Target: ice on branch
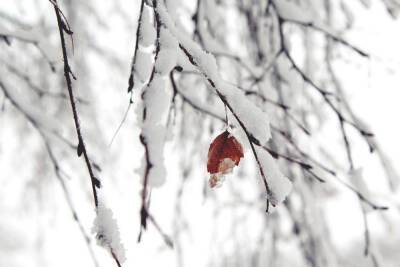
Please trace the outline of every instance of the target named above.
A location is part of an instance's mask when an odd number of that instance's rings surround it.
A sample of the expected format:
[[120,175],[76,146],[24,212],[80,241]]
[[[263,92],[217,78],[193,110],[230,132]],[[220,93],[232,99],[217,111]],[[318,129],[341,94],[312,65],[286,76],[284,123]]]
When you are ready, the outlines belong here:
[[108,208],[100,201],[96,211],[97,215],[94,221],[92,229],[92,233],[96,234],[97,244],[109,250],[117,257],[118,261],[122,263],[126,260],[125,254],[125,250],[121,242],[120,237],[119,229],[116,221],[113,217],[113,213],[111,209]]
[[276,162],[268,152],[261,147],[256,146],[256,152],[258,156],[266,178],[269,187],[269,191],[267,197],[269,201],[270,201],[272,205],[276,205],[285,200],[285,199],[290,193],[292,189],[292,182],[286,177],[282,174]]

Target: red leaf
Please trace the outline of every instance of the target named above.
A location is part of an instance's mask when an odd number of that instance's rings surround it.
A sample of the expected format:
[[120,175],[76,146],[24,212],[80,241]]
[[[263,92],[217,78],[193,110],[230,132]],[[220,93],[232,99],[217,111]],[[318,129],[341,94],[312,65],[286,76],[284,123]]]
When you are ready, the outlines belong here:
[[224,131],[223,133],[216,137],[209,147],[207,169],[211,175],[210,180],[210,187],[212,188],[219,184],[222,180],[221,179],[222,175],[230,172],[234,166],[239,164],[240,160],[243,156],[243,149],[241,145],[234,136],[231,135],[228,131]]

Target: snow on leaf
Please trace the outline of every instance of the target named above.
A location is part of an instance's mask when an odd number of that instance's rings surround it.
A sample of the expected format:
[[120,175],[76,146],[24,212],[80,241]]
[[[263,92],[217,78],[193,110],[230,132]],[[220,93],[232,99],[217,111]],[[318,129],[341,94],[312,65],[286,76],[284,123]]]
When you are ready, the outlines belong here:
[[223,175],[231,172],[235,166],[239,164],[240,160],[243,156],[243,149],[241,145],[234,136],[231,135],[228,131],[224,131],[224,132],[216,137],[210,145],[208,154],[207,171],[211,174],[209,182],[211,189],[218,185],[222,183],[222,177]]

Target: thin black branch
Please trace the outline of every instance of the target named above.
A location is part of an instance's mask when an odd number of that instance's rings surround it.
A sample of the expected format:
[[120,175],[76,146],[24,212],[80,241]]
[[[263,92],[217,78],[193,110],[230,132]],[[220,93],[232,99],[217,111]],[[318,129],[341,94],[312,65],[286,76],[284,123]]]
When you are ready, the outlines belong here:
[[280,158],[284,159],[289,162],[292,163],[299,165],[302,168],[308,170],[312,169],[312,166],[309,164],[300,160],[299,160],[287,155],[285,155],[274,150],[266,146],[263,146],[262,148],[267,151],[275,158]]
[[[233,109],[229,102],[226,100],[225,96],[221,94],[218,88],[216,87],[215,82],[204,73],[203,74],[205,78],[206,78],[208,82],[215,90],[217,94],[220,99],[227,107],[238,122],[240,126],[243,130],[248,139],[253,154],[256,160],[266,191],[268,195],[270,194],[270,190],[264,171],[258,156],[255,149],[254,143],[256,143],[256,145],[261,145],[259,141],[248,131],[246,127],[242,121]],[[197,67],[198,69],[198,66],[193,57],[185,47],[180,43],[179,46],[180,48],[184,53],[187,57],[191,64]],[[267,207],[266,211],[268,212],[269,202],[268,198],[267,200]]]
[[136,35],[135,48],[134,53],[131,64],[131,70],[128,82],[128,92],[129,94],[132,90],[134,86],[134,80],[135,66],[137,54],[139,47],[140,33],[142,20],[142,16],[144,7],[145,0],[141,0],[141,2],[139,16],[137,24]]
[[173,90],[173,94],[175,95],[179,95],[185,103],[186,103],[194,109],[199,111],[200,112],[210,116],[221,121],[225,123],[227,123],[227,122],[226,118],[225,118],[206,109],[205,109],[197,104],[180,91],[176,83],[174,75],[174,71],[171,71],[170,75],[170,79]]
[[295,142],[289,134],[271,125],[271,129],[275,132],[282,136],[283,138],[287,140],[289,144],[293,147],[293,149],[299,153],[299,155],[306,159],[326,172],[334,176],[336,175],[336,172],[331,169],[318,161],[302,150]]
[[[141,143],[144,148],[145,152],[145,171],[143,181],[143,186],[141,194],[141,201],[140,218],[141,226],[138,237],[138,242],[141,242],[142,230],[147,230],[147,220],[150,219],[150,221],[155,227],[161,235],[163,239],[168,246],[172,248],[173,247],[171,239],[161,230],[161,228],[149,211],[149,205],[147,199],[151,200],[148,194],[148,184],[150,171],[153,166],[150,158],[148,145],[146,137],[142,132],[139,137]],[[147,87],[152,83],[156,73],[156,64],[161,47],[160,40],[159,41],[162,23],[157,12],[155,12],[156,34],[156,47],[153,68],[148,82]],[[142,121],[146,121],[146,105],[144,104]],[[153,7],[155,11],[157,4],[157,0],[153,0]],[[142,100],[145,96],[146,90],[144,90],[142,94]]]
[[[71,75],[73,79],[75,77],[72,72],[68,61],[68,57],[65,40],[64,33],[68,34],[72,38],[72,32],[66,19],[59,7],[56,0],[50,0],[54,7],[55,12],[59,31],[62,51],[64,63],[64,74],[65,78],[74,120],[78,141],[77,153],[79,158],[83,154],[86,166],[89,172],[96,211],[97,213],[98,203],[98,196],[97,191],[101,186],[100,181],[94,175],[93,169],[88,154],[81,130],[73,91],[72,84]],[[112,258],[114,259],[118,267],[122,266],[121,265],[112,247],[109,247]]]
[[[344,117],[344,116],[333,103],[329,97],[332,93],[324,90],[313,82],[300,68],[296,63],[290,54],[288,49],[286,43],[284,36],[283,29],[284,18],[281,17],[276,8],[275,3],[271,2],[271,6],[274,7],[278,21],[278,29],[280,40],[280,53],[283,53],[289,61],[294,69],[302,78],[302,79],[318,92],[334,113],[335,113],[339,120],[344,122],[350,125],[354,128],[366,139],[373,136],[373,134],[365,130],[361,127],[355,123]],[[339,98],[336,95],[335,98]]]
[[74,94],[73,92],[71,76],[72,74],[68,59],[67,51],[66,46],[64,35],[65,30],[69,34],[66,30],[66,24],[62,18],[60,14],[60,10],[57,5],[57,1],[54,0],[53,3],[57,21],[60,37],[61,44],[64,63],[64,74],[66,81],[71,107],[72,109],[76,132],[78,137],[78,156],[83,154],[84,158],[90,177],[95,206],[98,207],[98,203],[97,188],[101,187],[100,181],[94,176],[94,174],[87,151],[81,131],[76,105]]
[[317,26],[314,22],[306,22],[300,21],[293,19],[281,17],[283,22],[299,25],[303,27],[310,28],[316,31],[320,32],[328,37],[334,41],[343,45],[349,48],[357,53],[361,56],[364,57],[369,58],[369,54],[356,47],[345,40],[329,32],[321,27]]
[[[146,205],[148,186],[148,179],[150,170],[153,166],[150,160],[149,152],[146,137],[142,134],[140,134],[140,141],[143,146],[145,150],[145,159],[146,163],[144,176],[143,180],[142,197],[142,201],[140,214],[141,222],[141,228],[146,229],[147,227],[147,223],[148,213]],[[154,62],[151,74],[148,82],[147,87],[152,83],[156,70],[156,64],[157,60],[161,47],[159,37],[160,39],[161,24],[160,19],[158,13],[155,12],[156,34],[156,49],[154,58]],[[146,105],[144,105],[142,118],[144,122],[146,119]],[[146,90],[144,90],[141,96],[143,100],[145,95]],[[153,1],[153,8],[155,8],[157,4],[156,1]]]
[[369,206],[374,210],[385,210],[389,209],[389,207],[380,205],[378,205],[374,203],[366,197],[360,192],[352,186],[348,184],[338,177],[337,176],[333,176],[337,181],[349,189],[349,190],[353,191],[360,200]]

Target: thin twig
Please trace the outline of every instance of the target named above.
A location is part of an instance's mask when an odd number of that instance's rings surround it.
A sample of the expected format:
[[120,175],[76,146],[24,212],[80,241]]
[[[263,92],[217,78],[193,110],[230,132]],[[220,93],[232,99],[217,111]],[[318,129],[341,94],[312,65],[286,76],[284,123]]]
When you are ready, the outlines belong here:
[[[69,97],[74,119],[75,127],[78,138],[78,146],[77,151],[78,157],[83,154],[86,166],[88,170],[90,177],[96,212],[98,207],[98,196],[97,191],[101,186],[100,182],[94,175],[91,162],[90,161],[81,131],[73,90],[71,76],[74,77],[74,76],[69,65],[67,52],[64,35],[64,32],[71,36],[72,32],[66,19],[59,7],[56,0],[50,0],[54,7],[55,12],[59,31],[61,44],[64,63],[64,74],[66,81]],[[112,247],[109,247],[112,258],[114,259],[118,267],[122,266],[121,265]],[[63,20],[61,16],[63,16]]]
[[141,0],[140,10],[139,12],[139,16],[137,24],[136,35],[135,48],[134,53],[131,64],[131,70],[128,82],[128,92],[129,94],[132,90],[134,86],[134,80],[135,66],[137,55],[137,53],[139,49],[140,31],[141,29],[142,17],[144,6],[145,1],[143,0]]
[[[258,156],[255,149],[254,143],[258,144],[256,145],[261,145],[259,141],[248,131],[246,127],[242,121],[233,109],[229,102],[226,100],[225,96],[221,94],[219,90],[216,86],[214,81],[205,74],[203,73],[208,82],[215,90],[217,94],[220,99],[227,107],[238,122],[241,128],[242,128],[246,135],[250,145],[253,154],[256,160],[267,194],[270,194],[270,190],[264,171]],[[191,64],[197,67],[199,67],[198,66],[193,57],[185,47],[180,43],[179,46],[180,48],[184,53],[187,57]],[[266,211],[268,212],[269,202],[268,198],[267,200],[267,207]]]
[[65,42],[64,33],[66,25],[60,14],[60,10],[57,6],[57,1],[55,0],[53,2],[55,13],[57,18],[57,22],[59,31],[61,44],[64,63],[64,74],[67,86],[69,97],[74,119],[75,127],[78,139],[78,147],[77,151],[79,156],[83,154],[84,158],[90,177],[95,206],[98,207],[98,198],[96,189],[101,187],[100,181],[94,176],[94,174],[87,151],[81,131],[78,114],[77,112],[76,103],[72,87],[71,72],[72,74],[69,64],[66,46]]

